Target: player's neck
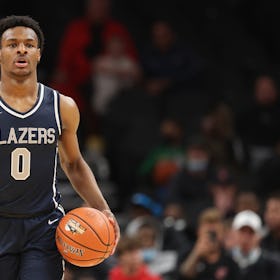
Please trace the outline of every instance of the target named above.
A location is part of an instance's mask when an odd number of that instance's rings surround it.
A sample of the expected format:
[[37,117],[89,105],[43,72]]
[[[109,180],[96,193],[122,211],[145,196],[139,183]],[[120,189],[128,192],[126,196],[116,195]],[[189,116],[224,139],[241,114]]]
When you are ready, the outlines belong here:
[[24,83],[18,84],[8,83],[6,84],[1,81],[0,84],[0,95],[1,99],[7,103],[12,109],[22,113],[24,113],[30,110],[34,105],[37,101],[38,95],[38,83]]
[[0,95],[1,95],[3,99],[5,96],[13,97],[20,96],[37,96],[37,92],[38,86],[37,79],[31,77],[27,79],[23,80],[20,80],[2,77],[0,83]]

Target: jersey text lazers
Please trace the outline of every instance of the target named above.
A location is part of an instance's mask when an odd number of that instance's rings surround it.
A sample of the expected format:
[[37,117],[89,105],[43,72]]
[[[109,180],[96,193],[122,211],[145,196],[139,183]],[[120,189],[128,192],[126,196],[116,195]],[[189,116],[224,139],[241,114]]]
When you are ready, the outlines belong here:
[[23,127],[17,128],[11,127],[6,140],[3,140],[1,136],[0,141],[0,145],[9,144],[13,143],[16,144],[51,144],[55,142],[55,129],[51,128],[47,129],[45,128]]
[[29,111],[22,113],[15,110],[0,98],[0,213],[27,215],[31,215],[43,212],[51,211],[59,205],[60,195],[57,190],[56,181],[56,171],[58,156],[58,142],[61,131],[61,122],[59,106],[59,94],[54,90],[39,83],[38,97],[36,103]]

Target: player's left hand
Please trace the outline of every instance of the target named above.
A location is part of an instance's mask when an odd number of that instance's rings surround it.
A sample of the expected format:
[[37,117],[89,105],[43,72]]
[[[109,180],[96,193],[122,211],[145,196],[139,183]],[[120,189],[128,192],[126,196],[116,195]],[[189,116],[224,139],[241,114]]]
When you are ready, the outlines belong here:
[[111,253],[111,255],[113,255],[115,251],[119,241],[120,237],[120,228],[118,223],[113,213],[109,210],[103,210],[102,212],[104,213],[111,223],[113,225],[115,234],[115,240],[113,249]]

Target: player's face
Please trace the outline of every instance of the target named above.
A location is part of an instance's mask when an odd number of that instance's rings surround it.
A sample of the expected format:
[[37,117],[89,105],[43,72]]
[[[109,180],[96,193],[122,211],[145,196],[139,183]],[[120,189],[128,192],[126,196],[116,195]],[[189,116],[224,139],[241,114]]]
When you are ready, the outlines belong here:
[[21,77],[28,76],[35,71],[38,63],[40,59],[40,50],[38,47],[38,39],[36,34],[31,28],[19,26],[20,27],[16,27],[8,29],[3,33],[1,43],[0,56],[1,70],[3,74],[6,73],[11,76]]

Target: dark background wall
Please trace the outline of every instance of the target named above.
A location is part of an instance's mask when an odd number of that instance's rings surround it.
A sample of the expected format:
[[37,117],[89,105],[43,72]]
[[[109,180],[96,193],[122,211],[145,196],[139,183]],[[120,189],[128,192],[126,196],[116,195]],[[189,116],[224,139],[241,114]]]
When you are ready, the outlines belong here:
[[[170,19],[177,31],[207,59],[223,59],[222,54],[228,59],[235,61],[235,57],[239,55],[249,55],[254,61],[248,63],[269,63],[278,68],[280,58],[279,53],[280,42],[278,31],[280,18],[278,1],[272,0],[215,0],[211,1],[201,0],[194,1],[182,0],[144,0],[140,1],[122,0],[113,0],[113,15],[127,25],[139,48],[147,38],[149,25],[154,19],[161,18]],[[39,21],[46,37],[46,43],[45,52],[40,67],[43,76],[48,76],[53,69],[60,39],[66,25],[72,18],[83,14],[84,1],[55,0],[43,1],[36,0],[20,1],[1,0],[0,17],[12,14],[29,14]]]

